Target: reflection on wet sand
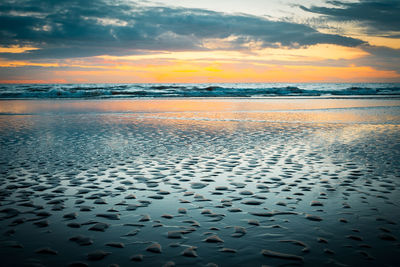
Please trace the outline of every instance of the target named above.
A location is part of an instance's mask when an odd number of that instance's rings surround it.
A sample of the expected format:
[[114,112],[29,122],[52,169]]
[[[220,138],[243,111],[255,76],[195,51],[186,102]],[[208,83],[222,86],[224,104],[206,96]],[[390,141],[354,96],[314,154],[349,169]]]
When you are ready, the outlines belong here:
[[319,99],[274,98],[270,99],[149,99],[93,100],[0,100],[0,113],[8,113],[13,114],[24,113],[67,112],[77,113],[81,112],[85,113],[92,112],[106,112],[110,113],[119,112],[150,112],[154,113],[175,112],[227,112],[282,111],[288,111],[324,109],[334,109],[355,108],[378,107],[400,106],[400,100],[382,99]]
[[[56,101],[49,103],[38,101],[3,105],[0,120],[0,226],[3,232],[0,242],[0,256],[5,266],[37,265],[108,266],[112,264],[150,266],[176,265],[181,266],[274,266],[303,264],[307,266],[335,265],[362,266],[398,266],[400,223],[397,213],[400,202],[400,147],[400,128],[398,107],[393,107],[394,103],[385,108],[365,107],[371,103],[334,103],[335,107],[349,105],[351,109],[307,109],[294,100],[283,108],[275,101],[277,110],[272,111],[268,101],[220,100],[191,105],[192,99],[178,107],[177,101],[158,101],[153,106],[137,101],[121,101],[128,106],[118,106],[119,101]],[[308,107],[318,107],[322,103],[312,103],[309,99]],[[36,115],[4,115],[24,112]],[[303,107],[295,111],[295,104]]]

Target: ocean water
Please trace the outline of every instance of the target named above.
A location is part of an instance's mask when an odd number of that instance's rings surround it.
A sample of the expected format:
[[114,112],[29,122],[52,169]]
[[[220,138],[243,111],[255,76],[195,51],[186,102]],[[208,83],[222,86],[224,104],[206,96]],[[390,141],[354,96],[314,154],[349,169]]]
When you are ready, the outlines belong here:
[[400,95],[400,83],[209,83],[197,84],[175,83],[173,84],[6,84],[0,85],[0,99],[37,98],[41,99],[62,98],[151,98],[167,97],[169,98],[176,97],[263,97],[286,96],[334,96],[338,97],[349,96],[387,96]]

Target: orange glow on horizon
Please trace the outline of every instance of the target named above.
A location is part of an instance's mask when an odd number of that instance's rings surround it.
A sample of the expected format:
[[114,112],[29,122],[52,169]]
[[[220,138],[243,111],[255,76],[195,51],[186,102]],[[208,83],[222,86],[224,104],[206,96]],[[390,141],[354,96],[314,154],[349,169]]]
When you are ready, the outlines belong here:
[[129,66],[115,70],[86,70],[64,71],[54,71],[54,76],[70,81],[76,79],[80,79],[79,81],[107,83],[107,82],[124,83],[150,83],[154,82],[159,83],[213,83],[236,82],[345,82],[352,82],[375,81],[382,78],[391,79],[400,79],[400,75],[394,71],[377,70],[370,67],[358,66],[336,67],[278,65],[230,64],[200,64],[184,62],[176,62],[175,64],[162,66],[163,65]]
[[[352,48],[333,45],[315,45],[296,49],[268,48],[252,51],[197,51],[175,52],[152,52],[151,54],[124,56],[100,56],[83,58],[28,61],[9,61],[0,59],[0,67],[12,68],[35,67],[39,76],[16,76],[11,78],[0,80],[1,83],[183,83],[266,82],[371,82],[400,81],[400,74],[394,70],[379,70],[370,66],[344,65],[342,61],[356,63],[358,59],[369,55],[360,48]],[[341,66],[327,66],[333,63]]]
[[371,67],[363,66],[332,67],[310,66],[297,65],[293,66],[289,65],[237,64],[192,64],[185,62],[181,62],[171,65],[160,66],[156,65],[119,67],[115,69],[89,70],[53,70],[51,79],[31,79],[24,77],[12,80],[0,80],[1,83],[94,83],[218,83],[231,82],[235,83],[240,82],[246,83],[263,82],[360,82],[369,81],[373,82],[382,79],[395,79],[400,80],[400,75],[394,71],[377,70]]

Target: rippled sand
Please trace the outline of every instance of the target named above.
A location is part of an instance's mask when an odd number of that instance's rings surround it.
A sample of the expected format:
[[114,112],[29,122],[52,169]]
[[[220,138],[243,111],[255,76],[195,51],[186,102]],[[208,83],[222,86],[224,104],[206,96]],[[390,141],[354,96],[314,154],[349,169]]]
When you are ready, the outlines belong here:
[[201,100],[116,100],[0,101],[0,248],[1,266],[35,265],[56,266],[107,266],[112,264],[146,266],[216,266],[280,266],[293,265],[316,266],[400,266],[400,232],[400,104],[399,100],[343,99],[225,99]]

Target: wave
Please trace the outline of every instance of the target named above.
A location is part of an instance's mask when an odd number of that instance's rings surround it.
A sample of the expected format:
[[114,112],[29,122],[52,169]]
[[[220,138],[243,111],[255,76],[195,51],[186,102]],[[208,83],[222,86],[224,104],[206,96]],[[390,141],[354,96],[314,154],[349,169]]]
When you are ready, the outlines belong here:
[[0,85],[0,98],[5,99],[32,98],[50,99],[57,98],[141,98],[145,97],[149,98],[196,97],[263,97],[286,96],[367,96],[384,95],[382,96],[400,95],[400,84],[374,84],[369,84],[60,84],[55,85],[47,84],[36,84]]

